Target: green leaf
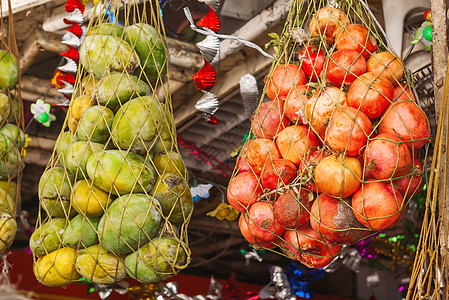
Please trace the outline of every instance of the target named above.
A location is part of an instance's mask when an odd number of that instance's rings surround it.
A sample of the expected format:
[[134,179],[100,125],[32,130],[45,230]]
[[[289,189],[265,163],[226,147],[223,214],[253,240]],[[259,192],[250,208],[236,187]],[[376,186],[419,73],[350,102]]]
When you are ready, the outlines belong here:
[[270,33],[267,35],[277,40],[279,40],[279,35],[276,33]]
[[231,152],[230,157],[234,157],[238,155],[242,146],[236,148]]

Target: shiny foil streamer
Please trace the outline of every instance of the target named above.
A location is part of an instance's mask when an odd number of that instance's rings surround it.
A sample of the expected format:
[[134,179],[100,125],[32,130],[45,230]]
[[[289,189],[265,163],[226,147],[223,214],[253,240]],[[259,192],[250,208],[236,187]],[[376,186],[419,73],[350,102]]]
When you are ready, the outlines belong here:
[[215,116],[214,116],[210,114],[205,112],[201,112],[200,116],[204,119],[210,124],[217,125],[219,123]]
[[67,24],[74,24],[72,23],[82,24],[84,21],[83,13],[77,8],[72,12],[70,12],[68,17],[64,18],[63,21]]
[[79,9],[84,15],[84,10],[85,8],[83,3],[79,0],[67,0],[66,4],[65,5],[65,10],[70,13],[71,11],[72,13],[75,9]]
[[256,78],[250,74],[246,74],[240,78],[240,93],[243,102],[245,114],[250,119],[252,115],[256,109],[259,103],[259,92]]
[[74,86],[71,84],[65,81],[61,80],[61,83],[62,81],[65,85],[64,88],[60,89],[58,89],[58,93],[59,92],[65,95],[72,95],[74,91]]
[[218,33],[220,29],[220,21],[216,13],[209,6],[209,12],[201,19],[197,22],[197,25],[204,28],[207,28],[216,33]]
[[72,33],[79,38],[81,38],[82,34],[83,34],[83,30],[80,25],[80,24],[77,23],[73,23],[71,27],[67,29],[67,31]]
[[216,95],[213,94],[209,92],[205,91],[203,96],[199,99],[195,105],[195,107],[198,111],[207,113],[213,115],[218,109],[219,104]]
[[218,52],[220,47],[220,43],[218,38],[214,36],[208,35],[203,41],[196,43],[196,44],[200,51],[202,55],[206,60],[210,64],[214,59]]
[[73,59],[66,57],[65,56],[66,62],[64,65],[58,67],[57,69],[63,72],[76,73],[78,68],[77,64]]
[[204,3],[214,10],[214,11],[218,11],[217,10],[220,5],[220,0],[199,0],[197,1],[202,2]]
[[67,31],[64,35],[62,39],[62,43],[77,49],[81,46],[81,43],[80,38],[73,33],[69,31]]
[[196,88],[203,91],[208,91],[215,85],[216,81],[216,73],[213,67],[205,60],[204,59],[204,64],[203,68],[194,75],[193,78],[194,79]]

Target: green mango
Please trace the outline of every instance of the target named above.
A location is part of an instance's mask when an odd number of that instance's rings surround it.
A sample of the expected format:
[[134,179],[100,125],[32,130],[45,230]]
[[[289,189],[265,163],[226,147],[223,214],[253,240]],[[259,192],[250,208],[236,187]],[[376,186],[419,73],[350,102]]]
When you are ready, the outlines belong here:
[[102,217],[99,222],[98,229],[100,244],[106,249],[118,255],[126,254],[136,250],[147,242],[156,235],[160,226],[161,218],[159,201],[152,197],[144,194],[128,194],[117,198],[108,208],[107,212]]
[[0,135],[2,135],[10,139],[11,140],[13,145],[19,149],[20,149],[24,146],[25,140],[25,136],[24,132],[15,125],[13,124],[6,124],[0,128]]
[[102,23],[92,27],[86,32],[86,36],[95,35],[109,35],[114,36],[118,38],[122,38],[124,30],[124,29],[121,25],[114,23]]
[[9,138],[5,135],[0,134],[0,179],[9,180],[15,178],[18,174],[18,173],[23,167],[23,162],[22,157],[20,151],[17,147],[14,147],[14,142]]
[[[0,188],[0,212],[4,212],[9,214],[13,216],[15,216],[16,212],[15,210],[16,208],[15,202],[16,204],[16,198],[11,196],[6,189],[4,189],[4,185],[2,184]],[[7,183],[7,181],[1,181],[2,183],[5,182]],[[10,186],[6,186],[5,188],[6,188]],[[16,189],[15,192],[16,194]]]
[[193,209],[193,200],[190,191],[190,189],[185,179],[176,175],[170,173],[166,173],[160,176],[150,194],[160,202],[164,216],[174,223],[184,223],[190,215]]
[[70,200],[71,188],[74,182],[74,176],[61,167],[54,167],[46,170],[42,175],[39,181],[38,190],[38,195],[43,208],[50,217],[65,217],[67,216],[72,217],[77,214],[74,209],[70,207]]
[[82,141],[89,141],[103,144],[109,139],[112,122],[114,117],[114,113],[108,108],[104,106],[93,106],[87,110],[82,116],[80,120],[78,125],[77,132],[78,138]]
[[37,256],[43,256],[47,254],[60,248],[62,243],[62,237],[65,232],[68,221],[64,218],[54,218],[40,225],[33,233],[30,238],[29,243],[30,248],[33,254]]
[[19,103],[16,97],[12,94],[10,94],[10,98],[9,107],[10,107],[8,119],[7,118],[8,123],[12,124],[16,124],[20,123],[20,112]]
[[154,155],[152,161],[154,166],[159,174],[170,173],[176,174],[184,178],[188,177],[187,176],[187,171],[183,160],[180,154],[176,152],[171,151],[166,153],[164,152],[160,152]]
[[155,28],[148,24],[142,23],[132,25],[125,28],[125,36],[127,41],[133,46],[140,59],[140,64],[146,76],[147,82],[152,82],[166,75],[169,62],[168,48],[163,37]]
[[89,280],[97,284],[102,284],[109,285],[120,281],[126,278],[127,276],[123,257],[118,257],[105,249],[99,245],[94,245],[84,249],[77,251],[75,266],[78,273],[83,276],[87,280]]
[[86,165],[87,161],[92,154],[97,153],[101,153],[104,148],[103,144],[86,141],[79,141],[70,145],[68,149],[66,158],[67,158],[66,164],[66,168],[74,175],[79,178],[87,177]]
[[0,93],[0,126],[7,120],[11,112],[11,106],[9,98],[6,94],[2,93]]
[[19,73],[17,60],[14,55],[9,52],[10,51],[0,50],[0,89],[2,90],[6,88],[12,90],[16,86],[18,79]]
[[116,195],[124,195],[132,192],[137,193],[150,192],[154,185],[157,176],[155,170],[142,156],[131,152],[127,153],[119,150],[107,150],[98,155],[91,155],[88,160],[86,166],[87,174],[96,186],[109,193]]
[[[7,180],[0,180],[0,189],[2,189],[10,196],[13,201],[16,199],[17,193],[17,184],[15,181]],[[4,197],[0,196],[2,198]],[[0,194],[1,195],[1,191]]]
[[151,153],[156,154],[162,152],[168,152],[173,150],[174,137],[176,137],[176,128],[174,124],[173,114],[169,111],[168,111],[166,106],[163,106],[164,118],[163,124],[163,128],[159,136],[158,136],[155,144],[151,150]]
[[79,58],[82,65],[87,72],[98,78],[101,78],[110,72],[124,72],[132,73],[135,68],[139,65],[139,58],[130,44],[123,40],[109,35],[93,35],[85,37],[79,51]]
[[183,245],[180,241],[173,237],[162,237],[160,238],[156,238],[140,248],[137,251],[126,256],[125,263],[127,272],[130,277],[144,283],[152,283],[164,280],[176,275],[177,271],[185,266],[187,258],[186,251]]
[[117,112],[114,118],[112,128],[112,136],[114,144],[121,149],[130,149],[130,151],[135,152],[142,155],[146,155],[155,143],[155,137],[157,137],[161,131],[163,126],[163,120],[164,116],[159,101],[151,96],[146,96],[133,99],[123,105]]
[[85,248],[93,245],[98,244],[97,230],[100,217],[91,217],[89,218],[80,214],[78,214],[73,218],[67,226],[63,234],[62,239],[64,245],[70,247],[78,249],[79,248]]
[[65,166],[67,163],[67,154],[69,149],[71,145],[79,140],[77,136],[77,135],[70,131],[65,131],[67,132],[62,132],[58,137],[55,143],[56,151],[61,165]]
[[80,83],[80,92],[78,96],[83,95],[87,95],[91,96],[95,94],[98,87],[98,82],[99,84],[100,79],[95,78],[93,74],[86,74],[88,75],[84,76]]
[[135,76],[127,73],[111,73],[113,74],[108,74],[102,78],[98,84],[98,89],[96,94],[96,98],[99,104],[109,107],[113,111],[115,112],[129,100],[139,96],[151,95],[151,89],[149,85]]
[[1,213],[0,216],[0,253],[3,253],[6,249],[10,247],[14,240],[17,230],[17,224],[14,217],[6,213]]

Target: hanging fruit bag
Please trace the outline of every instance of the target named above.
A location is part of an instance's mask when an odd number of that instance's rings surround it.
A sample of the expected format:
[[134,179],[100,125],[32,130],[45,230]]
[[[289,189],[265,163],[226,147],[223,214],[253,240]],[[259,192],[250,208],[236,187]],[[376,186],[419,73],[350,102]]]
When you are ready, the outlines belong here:
[[406,214],[409,201],[423,186],[423,164],[426,155],[425,146],[430,137],[429,124],[425,114],[418,104],[413,92],[411,78],[402,61],[387,45],[383,32],[366,4],[362,1],[332,1],[330,7],[326,1],[293,1],[282,35],[269,43],[275,47],[275,59],[265,81],[264,95],[252,117],[251,136],[242,147],[227,193],[228,202],[241,213],[239,223],[242,234],[254,247],[273,250],[310,267],[321,268],[329,264],[345,245],[355,243],[377,232],[395,226]]
[[64,286],[83,278],[98,284],[111,284],[129,277],[145,283],[153,283],[169,278],[188,265],[190,256],[187,239],[187,227],[194,206],[187,181],[187,170],[177,148],[175,128],[168,85],[162,81],[167,75],[169,61],[168,50],[158,1],[115,2],[111,8],[108,3],[99,2],[93,11],[100,12],[92,17],[79,50],[80,63],[74,92],[63,128],[57,140],[53,155],[39,182],[40,211],[35,231],[29,241],[34,257],[34,274],[41,283],[51,286]]

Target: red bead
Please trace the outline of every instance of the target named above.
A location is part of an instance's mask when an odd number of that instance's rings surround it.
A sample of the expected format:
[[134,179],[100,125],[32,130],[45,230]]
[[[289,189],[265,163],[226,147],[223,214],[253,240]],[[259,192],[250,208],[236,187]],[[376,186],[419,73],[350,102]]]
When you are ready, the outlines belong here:
[[65,10],[70,13],[71,12],[73,12],[77,7],[84,15],[84,7],[83,3],[79,0],[67,0],[66,4],[65,5]]
[[70,58],[77,62],[79,59],[79,55],[78,51],[74,48],[70,46],[69,45],[69,50],[65,52],[59,54],[62,56]]
[[209,6],[209,12],[201,19],[197,22],[197,25],[203,27],[203,28],[207,28],[211,30],[217,34],[220,29],[220,21],[218,17],[214,11]]
[[213,67],[205,60],[204,59],[204,64],[203,68],[194,75],[193,78],[195,82],[195,85],[199,90],[208,91],[215,85],[216,79],[216,73]]

